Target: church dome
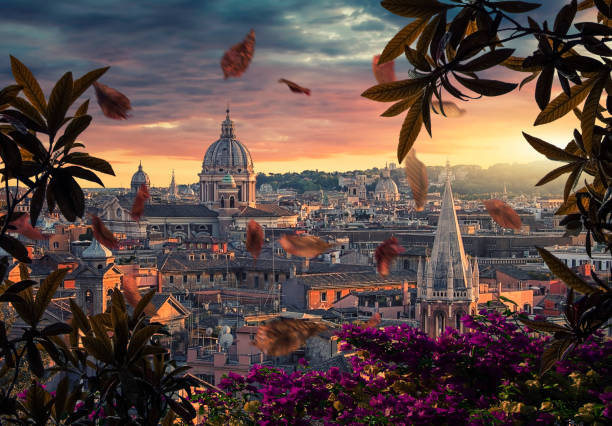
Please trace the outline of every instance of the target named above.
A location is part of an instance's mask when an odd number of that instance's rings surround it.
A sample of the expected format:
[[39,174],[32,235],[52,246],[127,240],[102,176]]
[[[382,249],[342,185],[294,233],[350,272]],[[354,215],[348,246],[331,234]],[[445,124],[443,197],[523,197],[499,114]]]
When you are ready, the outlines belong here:
[[82,252],[81,257],[83,259],[104,259],[112,257],[112,252],[107,248],[101,245],[97,239],[93,238],[91,244]]
[[203,162],[203,172],[211,171],[224,171],[228,168],[234,168],[244,170],[251,169],[253,166],[251,155],[246,146],[236,139],[233,122],[230,118],[228,108],[226,118],[222,123],[222,130],[220,139],[210,145],[205,154]]
[[131,188],[134,193],[139,189],[142,184],[147,185],[145,186],[150,187],[150,180],[148,175],[144,172],[142,168],[142,164],[140,162],[137,172],[132,176],[131,183]]
[[226,187],[236,188],[236,183],[233,177],[228,173],[223,178],[220,184]]
[[395,182],[389,177],[384,177],[379,179],[375,188],[375,193],[394,195],[399,194],[398,188]]

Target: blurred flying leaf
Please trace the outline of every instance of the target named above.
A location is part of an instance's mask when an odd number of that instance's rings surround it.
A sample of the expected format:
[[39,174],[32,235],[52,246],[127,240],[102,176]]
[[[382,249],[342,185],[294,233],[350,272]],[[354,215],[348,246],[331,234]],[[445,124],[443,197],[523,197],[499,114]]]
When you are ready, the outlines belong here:
[[9,223],[16,228],[14,232],[16,232],[30,239],[35,240],[41,240],[48,239],[50,236],[43,235],[40,230],[33,227],[30,221],[30,217],[28,214],[24,214],[14,221]]
[[268,356],[281,356],[289,354],[300,348],[305,343],[307,339],[323,331],[327,330],[328,327],[322,323],[310,320],[298,319],[291,319],[279,318],[258,327],[257,333],[252,344],[257,347]]
[[246,241],[246,247],[249,252],[253,257],[255,259],[257,259],[262,249],[264,241],[264,233],[262,228],[255,220],[250,220],[247,226]]
[[287,85],[290,90],[295,93],[303,93],[307,95],[308,96],[310,96],[310,89],[306,88],[303,87],[291,81],[282,78],[278,80],[279,83],[283,83]]
[[315,236],[303,236],[284,234],[279,241],[279,242],[285,251],[293,255],[309,258],[315,257],[331,248],[335,244],[329,244]]
[[405,168],[406,177],[411,188],[417,211],[423,211],[426,200],[428,189],[428,179],[426,167],[424,163],[417,159],[415,150],[412,149],[406,159]]
[[372,327],[370,328],[375,328],[380,324],[381,320],[381,316],[379,312],[375,312],[372,316],[364,325],[365,328]]
[[96,215],[92,215],[91,219],[92,223],[92,228],[94,237],[101,244],[110,249],[116,249],[119,247],[118,242],[114,235],[104,224],[100,218]]
[[391,238],[385,241],[378,246],[374,254],[377,265],[377,269],[380,274],[385,278],[389,273],[389,269],[390,265],[393,261],[400,253],[404,252],[404,248],[399,245],[397,240],[395,237],[391,237]]
[[521,228],[522,224],[521,220],[517,213],[508,205],[503,201],[495,199],[482,201],[492,219],[501,227],[518,230]]
[[379,84],[388,83],[396,81],[396,77],[394,69],[394,61],[389,61],[379,65],[380,55],[374,55],[372,63],[372,67],[375,78]]
[[225,80],[229,77],[239,77],[246,71],[253,57],[255,45],[255,33],[252,28],[243,41],[232,46],[229,50],[225,52],[221,60],[221,66]]
[[128,111],[131,110],[131,104],[129,99],[125,95],[118,91],[101,83],[96,82],[92,83],[95,89],[96,96],[98,103],[101,108],[103,113],[107,118],[119,120],[128,118]]
[[141,218],[144,213],[145,205],[146,201],[150,198],[149,190],[145,184],[142,184],[139,188],[136,196],[133,203],[130,213],[132,219],[139,222]]

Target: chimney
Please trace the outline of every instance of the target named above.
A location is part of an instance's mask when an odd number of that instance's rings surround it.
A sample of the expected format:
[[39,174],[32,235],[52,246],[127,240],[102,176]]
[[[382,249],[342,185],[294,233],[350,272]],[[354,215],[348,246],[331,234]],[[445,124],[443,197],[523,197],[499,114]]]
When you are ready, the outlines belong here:
[[502,283],[500,282],[498,282],[497,287],[497,292],[498,296],[500,296],[502,291]]

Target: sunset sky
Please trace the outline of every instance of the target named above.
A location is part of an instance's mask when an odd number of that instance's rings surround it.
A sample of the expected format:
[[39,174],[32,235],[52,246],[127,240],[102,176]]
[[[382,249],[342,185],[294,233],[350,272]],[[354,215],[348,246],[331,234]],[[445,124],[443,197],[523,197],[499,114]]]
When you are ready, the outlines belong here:
[[[103,177],[107,186],[127,186],[140,159],[154,186],[167,186],[174,168],[178,183],[195,183],[206,148],[219,137],[224,111],[229,102],[238,137],[251,151],[257,172],[301,171],[305,169],[340,170],[368,168],[396,161],[397,138],[404,115],[389,119],[378,116],[391,104],[376,103],[359,96],[366,89],[375,84],[371,69],[372,56],[380,53],[390,38],[410,20],[389,14],[376,0],[200,0],[128,1],[81,0],[77,1],[21,0],[3,8],[0,18],[1,56],[6,66],[0,67],[2,85],[11,83],[9,54],[13,54],[32,69],[48,95],[52,83],[69,69],[77,77],[94,68],[108,65],[112,67],[100,81],[123,92],[132,100],[133,112],[126,122],[105,119],[96,105],[93,88],[83,96],[92,98],[90,109],[95,121],[82,138],[90,153],[111,161],[118,177]],[[538,110],[533,100],[533,84],[500,98],[486,98],[459,105],[467,111],[461,118],[433,118],[433,139],[423,129],[415,147],[420,158],[429,165],[441,165],[448,159],[455,164],[479,164],[485,166],[501,162],[526,162],[542,158],[522,139],[521,130],[564,146],[576,121],[570,115],[556,124],[532,128]],[[219,63],[225,49],[242,40],[251,27],[257,33],[254,60],[242,78],[224,80]],[[283,77],[313,90],[310,97],[293,93],[276,81]],[[549,12],[566,1],[554,0],[532,16],[554,20]],[[399,79],[407,77],[408,65],[403,55],[395,63]],[[527,75],[500,70],[506,81],[518,82]],[[527,55],[534,45],[523,43],[518,54]]]

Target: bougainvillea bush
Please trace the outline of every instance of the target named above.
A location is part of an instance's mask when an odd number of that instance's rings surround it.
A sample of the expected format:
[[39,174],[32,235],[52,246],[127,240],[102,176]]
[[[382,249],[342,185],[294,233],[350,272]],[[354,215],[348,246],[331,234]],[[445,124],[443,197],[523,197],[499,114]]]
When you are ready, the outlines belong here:
[[435,341],[422,332],[405,324],[378,329],[345,324],[339,334],[349,355],[352,372],[348,373],[332,368],[327,372],[314,371],[306,365],[299,371],[289,374],[281,370],[261,365],[254,366],[246,378],[232,374],[220,383],[220,390],[209,389],[197,393],[192,400],[200,405],[201,424],[257,424],[261,425],[358,424],[363,425],[386,424],[404,425],[459,424],[485,425],[496,424],[565,424],[569,421],[591,424],[609,424],[612,420],[612,342],[599,335],[592,336],[566,359],[540,377],[539,372],[539,359],[548,338],[531,333],[503,313],[482,311],[476,317],[463,317],[465,333],[449,328]]

